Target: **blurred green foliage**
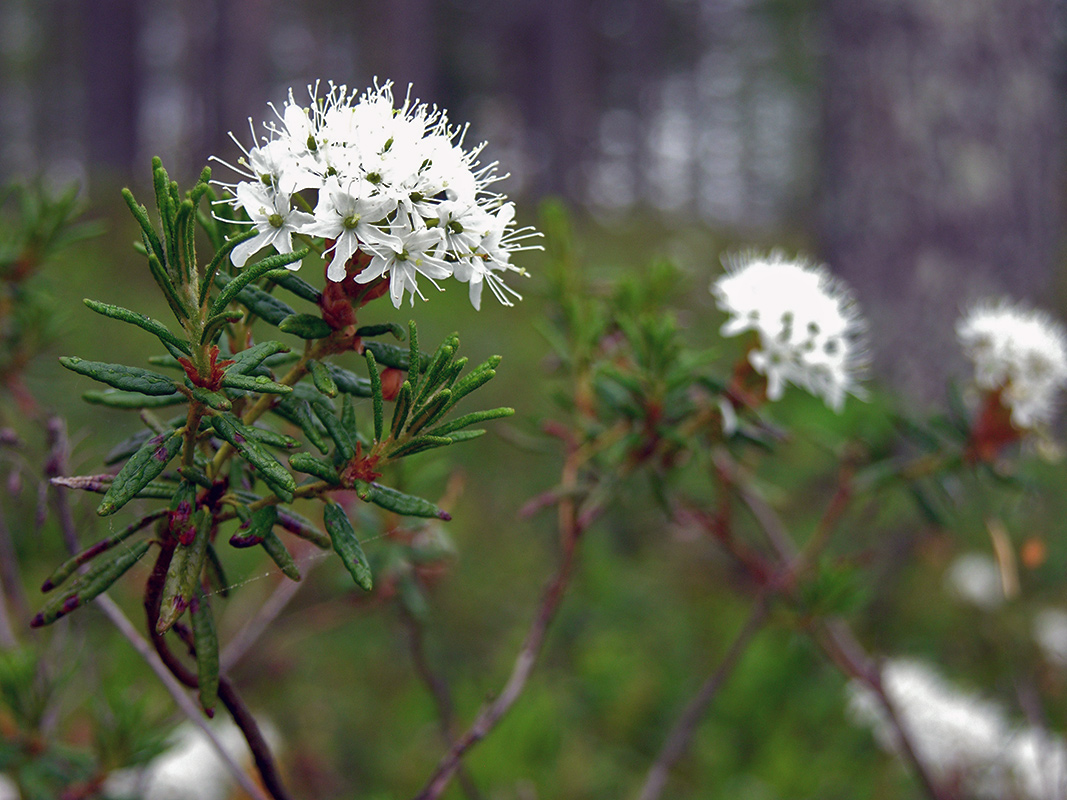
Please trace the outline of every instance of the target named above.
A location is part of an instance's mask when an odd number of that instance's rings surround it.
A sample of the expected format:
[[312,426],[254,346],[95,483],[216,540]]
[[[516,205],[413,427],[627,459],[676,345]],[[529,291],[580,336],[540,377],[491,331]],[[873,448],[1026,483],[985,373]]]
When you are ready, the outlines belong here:
[[[404,484],[432,499],[461,485],[447,525],[435,522],[425,541],[456,552],[446,573],[427,576],[424,614],[428,657],[451,686],[461,726],[505,679],[556,557],[552,513],[520,519],[518,509],[558,480],[558,458],[537,434],[561,388],[550,375],[563,356],[543,320],[568,314],[595,335],[614,320],[597,319],[596,296],[612,296],[635,317],[666,303],[673,315],[627,332],[631,338],[677,336],[702,358],[729,366],[740,350],[716,336],[722,319],[706,289],[730,240],[703,230],[577,223],[573,250],[559,253],[562,218],[550,211],[546,256],[524,259],[532,277],[519,307],[470,309],[463,292],[447,292],[373,322],[405,322],[413,313],[427,342],[460,328],[472,363],[498,352],[505,357],[483,401],[517,408],[516,418],[494,426],[479,448],[456,453],[452,475],[431,454],[405,465]],[[466,761],[471,775],[489,798],[613,798],[634,795],[677,715],[743,625],[749,607],[740,577],[712,540],[668,523],[657,507],[655,485],[636,478],[584,541],[579,570],[530,685],[509,717]],[[1030,459],[1018,475],[1030,490],[988,493],[989,508],[955,508],[952,533],[901,489],[858,501],[847,511],[805,602],[847,616],[874,653],[930,657],[950,675],[1015,705],[1011,675],[1034,664],[1054,730],[1067,726],[1067,674],[1041,662],[1029,637],[1033,608],[1067,603],[1061,565],[1067,560],[1067,501],[1062,466]],[[232,674],[253,708],[284,730],[283,762],[298,796],[307,798],[408,797],[416,792],[443,752],[433,699],[414,671],[399,607],[363,599],[335,559],[325,558],[295,599]],[[668,791],[674,798],[892,798],[921,796],[911,777],[847,719],[843,679],[803,636],[801,616],[777,608],[703,722]],[[840,417],[797,390],[767,413],[794,436],[757,467],[756,481],[800,539],[812,530],[833,492],[842,453],[866,463],[895,454],[893,415],[911,412],[875,391],[868,404],[850,399]],[[60,340],[86,357],[142,363],[152,343],[119,325],[103,324],[80,303],[86,294],[163,318],[167,310],[134,252],[115,251],[112,243],[137,236],[130,222],[116,216],[109,241],[91,240],[58,254],[50,268]],[[112,740],[96,742],[105,764],[142,759],[155,749],[171,704],[154,677],[98,615],[87,613],[61,629],[78,641],[77,670],[89,670],[105,688],[105,703],[86,713],[111,718]],[[1000,613],[981,616],[945,591],[943,572],[955,553],[992,550],[984,520],[999,515],[1018,544],[1036,536],[1048,554],[1020,571],[1023,598]],[[26,383],[41,403],[67,417],[76,446],[71,465],[97,464],[118,435],[140,429],[136,415],[80,403],[84,384],[49,357],[29,364]],[[65,555],[54,523],[35,526],[36,497],[25,491],[4,505],[29,593]],[[214,600],[223,647],[274,588],[280,576],[246,553],[229,551],[226,564],[233,590],[228,601]],[[0,726],[40,727],[39,712],[7,689],[39,678],[16,649],[0,659]],[[93,498],[74,498],[83,543],[117,530],[121,523],[92,515]],[[553,305],[543,258],[572,261],[567,307]],[[67,755],[65,740],[86,745],[86,716],[75,712],[47,744]],[[392,559],[384,540],[369,538],[363,542],[372,560],[386,560],[400,587],[414,566]],[[135,597],[146,569],[114,591],[135,621],[143,619]],[[706,494],[713,483],[692,463],[681,479],[685,492]],[[88,683],[65,681],[63,706],[79,707]],[[0,746],[0,771],[11,768],[15,754]],[[38,435],[25,419],[19,432],[30,441]],[[323,275],[301,275],[320,287]]]

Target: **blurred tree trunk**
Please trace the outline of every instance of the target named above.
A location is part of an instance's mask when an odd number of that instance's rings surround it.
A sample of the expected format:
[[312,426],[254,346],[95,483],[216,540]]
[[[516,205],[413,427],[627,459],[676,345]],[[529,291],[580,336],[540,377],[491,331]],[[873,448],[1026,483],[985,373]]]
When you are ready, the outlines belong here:
[[129,172],[136,154],[140,90],[138,52],[140,26],[137,0],[83,0],[79,14],[83,33],[82,49],[86,118],[86,151],[90,165]]
[[870,319],[877,368],[895,386],[927,401],[941,394],[947,370],[957,361],[953,324],[963,306],[978,297],[1001,294],[1037,299],[1050,288],[1052,270],[1059,256],[1062,116],[1057,74],[1060,67],[1055,2],[1045,0],[828,0],[824,8],[826,40],[823,177],[820,229],[823,253],[836,273],[853,283]]

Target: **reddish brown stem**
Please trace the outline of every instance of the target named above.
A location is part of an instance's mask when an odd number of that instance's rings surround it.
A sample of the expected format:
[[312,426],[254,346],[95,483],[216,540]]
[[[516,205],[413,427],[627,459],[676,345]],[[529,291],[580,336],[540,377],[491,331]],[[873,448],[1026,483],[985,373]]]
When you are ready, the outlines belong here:
[[[228,679],[220,676],[219,687],[219,697],[246,739],[266,790],[276,800],[291,800],[291,796],[283,785],[272,754],[255,720]],[[183,664],[170,649],[162,635],[156,633],[156,628],[165,578],[173,554],[174,543],[164,543],[147,583],[144,598],[149,638],[168,670],[182,683],[192,689],[198,688],[197,676]],[[175,631],[186,636],[187,643],[192,651],[191,635],[184,626],[175,625]]]

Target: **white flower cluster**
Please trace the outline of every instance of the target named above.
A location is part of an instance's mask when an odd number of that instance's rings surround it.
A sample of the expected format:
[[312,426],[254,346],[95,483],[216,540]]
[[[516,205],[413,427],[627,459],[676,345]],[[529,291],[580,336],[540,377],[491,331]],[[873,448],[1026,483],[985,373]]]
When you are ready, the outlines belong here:
[[[417,281],[419,275],[433,283],[449,277],[468,283],[471,302],[478,309],[485,284],[505,306],[520,296],[503,282],[502,273],[523,271],[510,263],[511,253],[531,247],[524,243],[537,233],[514,225],[514,205],[488,188],[499,179],[495,163],[480,167],[477,158],[484,144],[465,151],[462,145],[466,129],[450,126],[445,112],[407,98],[396,108],[390,82],[358,93],[331,83],[326,97],[318,97],[318,85],[309,88],[310,106],[297,104],[291,92],[280,112],[272,106],[278,120],[265,124],[268,134],[247,150],[231,135],[245,155],[232,168],[246,179],[225,186],[234,194],[225,201],[245,211],[258,234],[234,249],[231,260],[239,268],[262,247],[272,246],[280,253],[293,252],[293,234],[322,237],[331,242],[327,278],[335,282],[346,278],[346,263],[359,250],[371,261],[354,279],[365,284],[387,275],[392,302],[398,308],[406,292],[422,297]],[[299,193],[315,191],[314,208]]]
[[[963,788],[969,796],[984,798],[1026,798],[1030,800],[1051,800],[1062,796],[1067,784],[1067,744],[1059,737],[1037,729],[1012,727],[1000,706],[955,688],[926,665],[912,660],[895,659],[887,662],[882,669],[883,688],[919,758],[936,780]],[[850,707],[856,720],[873,728],[876,737],[886,749],[899,754],[903,751],[898,736],[875,693],[854,682],[850,687]]]
[[1055,411],[1057,394],[1067,382],[1067,336],[1063,327],[1045,313],[1003,300],[981,302],[973,307],[957,322],[956,331],[964,353],[974,362],[976,382],[980,388],[990,391],[1000,390],[1003,403],[1010,410],[1012,423],[1020,429],[1032,429],[1049,423]]
[[964,351],[974,364],[974,380],[982,388],[991,391],[1002,390],[1001,399],[1012,414],[1012,421],[1017,428],[1028,430],[1050,422],[1055,411],[1055,397],[1067,382],[1067,337],[1062,326],[1044,312],[1004,300],[979,302],[956,322],[956,334]]
[[858,383],[866,369],[865,323],[849,290],[822,267],[799,260],[789,260],[777,251],[767,256],[747,255],[726,264],[727,272],[713,283],[711,289],[719,308],[730,315],[720,332],[728,337],[750,330],[758,334],[760,344],[749,352],[749,361],[755,369],[766,377],[768,398],[775,401],[782,396],[786,382],[793,383],[822,398],[835,410],[841,410],[846,392],[860,397],[862,390]]

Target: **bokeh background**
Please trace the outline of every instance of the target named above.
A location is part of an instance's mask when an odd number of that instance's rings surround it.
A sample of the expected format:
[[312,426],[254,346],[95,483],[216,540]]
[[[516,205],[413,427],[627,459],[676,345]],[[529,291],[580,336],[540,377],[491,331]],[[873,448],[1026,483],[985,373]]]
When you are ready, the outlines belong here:
[[[880,383],[920,407],[941,403],[946,374],[961,373],[951,327],[960,309],[977,297],[1006,293],[1062,310],[1065,5],[1061,0],[401,0],[390,3],[329,0],[0,0],[0,181],[80,182],[91,217],[107,222],[109,233],[68,252],[49,277],[64,328],[54,353],[142,363],[146,344],[80,308],[85,295],[167,318],[166,308],[128,242],[136,236],[116,190],[125,184],[147,198],[150,156],[158,155],[183,186],[191,184],[210,155],[237,158],[228,130],[246,144],[274,104],[320,79],[361,87],[387,78],[470,125],[468,142],[489,140],[482,161],[499,160],[523,222],[534,223],[542,200],[562,197],[573,213],[582,260],[598,279],[640,273],[661,256],[678,264],[677,311],[696,344],[712,343],[720,319],[705,289],[725,251],[750,246],[811,253],[851,283],[870,319]],[[746,604],[714,584],[722,566],[713,548],[685,531],[667,530],[638,492],[586,542],[586,559],[537,677],[514,713],[470,758],[472,774],[492,798],[607,798],[632,794],[676,713],[741,622]],[[532,273],[521,308],[472,310],[459,290],[388,318],[417,317],[426,342],[459,328],[466,355],[506,357],[488,401],[516,406],[517,420],[461,457],[453,537],[458,555],[432,596],[429,652],[452,682],[461,721],[501,684],[555,557],[550,520],[518,520],[523,501],[554,484],[555,455],[529,446],[540,419],[552,413],[543,342],[534,323],[545,307],[537,253],[520,258]],[[414,677],[404,630],[390,610],[356,603],[341,571],[325,565],[235,674],[286,739],[287,767],[302,798],[383,798],[412,796],[441,754],[431,698]],[[684,798],[907,797],[918,790],[846,717],[842,680],[799,635],[774,628],[760,636],[700,734],[673,790]],[[978,685],[996,687],[1001,670],[968,609],[946,596],[941,573],[965,543],[949,539],[903,504],[867,511],[849,546],[881,565],[858,624],[874,650],[931,656]],[[828,489],[834,445],[860,430],[887,437],[886,400],[834,417],[815,402],[793,396],[779,413],[808,433],[767,479],[812,498]],[[92,471],[118,434],[138,428],[134,417],[79,405],[81,381],[45,358],[28,375],[34,393],[71,420],[75,471]],[[119,639],[102,624],[74,632],[82,664],[113,691],[145,694],[165,718],[168,701]],[[49,523],[38,532],[27,522],[14,536],[28,587],[40,582],[62,549]],[[246,581],[222,618],[225,638],[276,583],[237,554],[233,573]],[[1052,500],[1028,511],[1051,540],[1064,515]],[[431,461],[411,482],[440,494],[450,477]],[[34,498],[15,494],[0,502],[15,518],[32,519]],[[107,533],[86,505],[80,509],[87,543]],[[802,527],[820,511],[800,505],[788,510]],[[1063,563],[1067,548],[1051,543],[1048,564]],[[1050,576],[1046,596],[1064,600]],[[1038,477],[1058,487],[1050,467]],[[978,532],[969,545],[990,547]]]

